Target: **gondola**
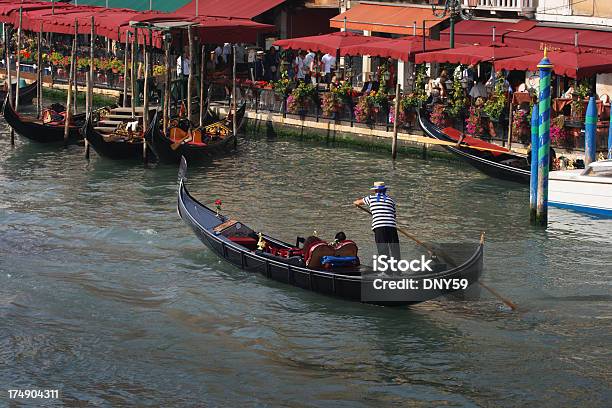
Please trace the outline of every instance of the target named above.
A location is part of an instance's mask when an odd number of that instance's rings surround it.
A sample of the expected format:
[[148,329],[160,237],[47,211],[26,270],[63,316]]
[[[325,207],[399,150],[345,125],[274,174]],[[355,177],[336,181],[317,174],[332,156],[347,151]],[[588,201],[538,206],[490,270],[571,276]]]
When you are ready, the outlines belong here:
[[[103,157],[116,160],[137,160],[143,158],[144,137],[113,137],[119,135],[104,135],[94,128],[94,118],[90,114],[86,120],[84,125],[81,131],[84,137],[90,144],[97,154]],[[157,125],[157,119],[158,115],[156,111],[153,119],[145,133],[153,130]]]
[[[519,155],[503,147],[468,136],[464,136],[461,146],[442,146],[448,151],[458,156],[463,160],[482,172],[492,177],[516,182],[524,184],[528,184],[530,179],[530,166],[526,156]],[[427,136],[443,141],[455,143],[461,140],[462,132],[450,127],[442,129],[438,128],[432,123],[419,110],[418,114],[420,126]],[[492,149],[496,151],[481,150],[463,146],[470,146],[487,149]]]
[[[245,225],[222,215],[202,204],[192,197],[185,186],[187,165],[186,160],[182,157],[179,172],[179,184],[177,208],[178,214],[204,244],[219,257],[232,264],[247,271],[261,274],[270,279],[327,295],[354,301],[384,305],[406,305],[418,303],[451,293],[452,290],[429,291],[419,290],[410,293],[410,299],[387,301],[370,301],[362,298],[362,285],[370,286],[378,276],[371,268],[363,265],[329,269],[314,266],[308,267],[300,257],[298,248],[267,235],[257,233]],[[469,257],[458,266],[414,277],[417,281],[429,278],[452,278],[465,279],[471,284],[476,283],[482,274],[484,236]],[[264,250],[258,245],[263,239],[265,243]],[[311,253],[308,249],[302,248],[304,252]]]
[[[34,82],[30,84],[20,88],[19,103],[21,105],[31,105],[33,100],[37,94],[37,86],[38,82],[34,80]],[[8,95],[6,82],[4,86],[0,91],[0,97],[3,101]],[[12,85],[13,103],[15,98],[16,90],[16,83],[13,83]]]
[[[208,158],[221,151],[226,150],[234,146],[236,141],[236,136],[231,128],[232,124],[232,119],[230,115],[223,120],[218,121],[209,110],[201,127],[193,131],[189,142],[179,143],[167,136],[157,123],[146,135],[148,143],[160,162],[169,163],[178,163],[183,155],[190,161],[199,161]],[[246,110],[246,102],[238,109],[236,119],[239,130],[244,118]],[[202,141],[203,136],[209,137],[209,141]]]
[[[19,135],[36,142],[43,143],[51,143],[64,141],[64,137],[65,127],[63,122],[44,123],[44,121],[39,119],[23,117],[17,113],[9,102],[8,95],[5,99],[3,107],[3,115],[5,120],[15,131]],[[80,129],[83,125],[85,121],[85,114],[74,115],[72,124],[69,128],[69,133],[68,142],[74,142],[81,139]]]

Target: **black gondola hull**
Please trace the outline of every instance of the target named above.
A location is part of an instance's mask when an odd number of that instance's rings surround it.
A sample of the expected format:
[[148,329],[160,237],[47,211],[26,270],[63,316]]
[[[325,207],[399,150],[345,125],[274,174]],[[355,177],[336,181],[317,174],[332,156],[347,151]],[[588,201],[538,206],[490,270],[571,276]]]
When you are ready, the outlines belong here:
[[[142,160],[144,152],[144,143],[142,138],[135,142],[129,141],[106,141],[102,135],[94,129],[92,118],[88,117],[82,130],[84,136],[96,153],[103,157],[115,160]],[[155,127],[155,123],[157,116],[157,112],[153,121],[147,130],[147,134]],[[147,158],[152,152],[147,147]]]
[[[236,134],[232,134],[217,142],[202,146],[186,143],[179,145],[176,149],[172,149],[173,141],[165,135],[157,123],[150,132],[147,132],[147,141],[160,162],[165,163],[178,163],[184,157],[190,162],[197,162],[209,159],[234,147],[236,143]],[[241,123],[244,118],[247,104],[243,104],[237,113],[237,123]],[[208,112],[204,122],[204,126],[215,122],[213,118]]]
[[[19,103],[20,106],[25,105],[31,105],[34,99],[37,95],[37,81],[36,81],[24,87],[20,88]],[[7,97],[8,93],[5,89],[0,90],[0,97],[3,101]],[[12,84],[13,98],[14,103],[16,92],[16,83]]]
[[[216,213],[193,198],[185,188],[183,179],[181,179],[179,188],[177,208],[178,214],[191,229],[204,245],[221,258],[241,269],[260,274],[270,279],[319,293],[348,300],[362,302],[362,284],[370,284],[374,278],[372,274],[372,269],[364,266],[348,269],[342,269],[342,273],[326,270],[317,270],[291,264],[278,259],[265,256],[260,251],[252,251],[235,243],[223,236],[214,232],[214,228],[223,223],[226,219],[216,215]],[[452,269],[428,276],[438,278],[466,278],[470,284],[477,282],[481,276],[483,264],[483,242],[481,241],[472,256],[462,264]],[[363,302],[389,306],[408,305],[418,303],[451,293],[454,291],[422,291],[413,297],[419,300],[387,302]],[[418,280],[427,276],[419,276]]]
[[[530,171],[502,163],[503,160],[519,158],[519,156],[515,156],[511,154],[503,154],[494,161],[489,152],[479,152],[476,150],[464,147],[443,146],[443,148],[457,156],[464,161],[488,176],[509,181],[525,184],[529,184],[530,178]],[[455,143],[456,141],[448,137],[445,133],[430,122],[419,112],[419,120],[422,130],[430,137],[438,140]]]
[[[34,119],[23,118],[16,112],[8,101],[8,97],[6,97],[3,107],[3,115],[5,120],[17,134],[30,140],[40,143],[55,143],[64,141],[64,137],[65,129],[64,125],[51,125],[42,123],[42,121]],[[69,127],[69,131],[68,142],[75,142],[83,138],[80,132],[80,130],[85,120],[85,114],[73,116],[74,125]]]

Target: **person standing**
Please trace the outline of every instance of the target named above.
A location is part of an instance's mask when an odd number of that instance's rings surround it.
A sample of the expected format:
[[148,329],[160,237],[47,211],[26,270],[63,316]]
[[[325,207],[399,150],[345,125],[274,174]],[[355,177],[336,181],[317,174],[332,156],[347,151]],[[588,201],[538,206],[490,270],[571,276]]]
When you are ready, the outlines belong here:
[[357,206],[367,205],[372,215],[372,231],[373,229],[378,254],[390,256],[397,260],[401,259],[398,234],[397,235],[396,206],[395,201],[387,195],[387,187],[383,181],[377,181],[371,189],[374,193],[359,199],[355,200],[353,204]]
[[300,51],[296,57],[293,64],[294,68],[294,72],[296,73],[296,78],[298,82],[303,81],[304,81],[305,77],[304,51]]
[[324,54],[322,58],[324,77],[325,83],[329,85],[331,83],[332,71],[332,67],[334,67],[336,63],[336,58],[327,52],[326,54]]
[[264,58],[264,64],[266,75],[266,81],[274,81],[278,80],[279,62],[279,57],[275,47],[271,46]]
[[316,56],[314,52],[313,51],[309,49],[304,58],[304,69],[305,73],[304,76],[304,80],[306,84],[312,84],[312,73],[314,70],[315,60]]
[[187,93],[187,80],[189,76],[190,72],[190,63],[189,54],[187,52],[184,56],[180,55],[177,59],[176,72],[177,70],[177,76],[180,81],[181,85],[181,100],[184,100]]

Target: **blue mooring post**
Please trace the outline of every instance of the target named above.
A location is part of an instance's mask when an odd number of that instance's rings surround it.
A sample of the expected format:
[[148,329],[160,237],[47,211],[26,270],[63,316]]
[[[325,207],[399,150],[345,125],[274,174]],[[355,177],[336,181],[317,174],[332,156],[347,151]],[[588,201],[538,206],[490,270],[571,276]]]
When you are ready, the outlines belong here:
[[608,146],[608,151],[607,158],[610,160],[612,160],[612,108],[611,111],[609,126]]
[[596,145],[597,111],[596,102],[594,97],[590,97],[586,112],[585,123],[585,157],[584,161],[586,166],[591,163],[596,161]]
[[538,133],[539,137],[538,150],[538,179],[537,198],[536,225],[546,228],[548,219],[547,215],[548,209],[548,187],[550,144],[550,119],[551,97],[551,74],[553,66],[547,56],[547,51],[545,47],[543,58],[538,65],[540,78],[539,105],[539,129]]
[[538,168],[539,124],[539,111],[538,104],[534,104],[532,111],[531,126],[531,158],[530,197],[530,222],[533,226],[536,222],[537,206],[538,175]]

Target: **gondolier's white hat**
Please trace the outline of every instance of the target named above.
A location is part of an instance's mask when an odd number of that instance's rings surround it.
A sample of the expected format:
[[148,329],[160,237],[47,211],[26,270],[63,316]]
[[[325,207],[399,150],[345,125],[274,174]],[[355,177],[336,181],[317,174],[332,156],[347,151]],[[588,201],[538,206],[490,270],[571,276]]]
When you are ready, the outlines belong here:
[[381,181],[377,181],[376,183],[375,181],[373,187],[370,188],[370,190],[381,190],[389,188],[385,185],[385,182]]

